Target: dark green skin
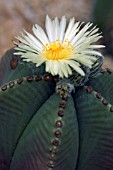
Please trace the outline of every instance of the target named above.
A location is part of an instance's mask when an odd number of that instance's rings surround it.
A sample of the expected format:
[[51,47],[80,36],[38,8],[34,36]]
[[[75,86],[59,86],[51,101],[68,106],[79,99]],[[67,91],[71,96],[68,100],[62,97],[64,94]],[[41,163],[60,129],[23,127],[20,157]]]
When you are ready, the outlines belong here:
[[[30,63],[16,64],[13,61],[13,66],[10,64],[13,56],[13,49],[12,51],[7,52],[0,64],[1,85],[0,92],[0,170],[77,170],[113,170],[113,93],[113,74],[110,70],[100,73],[98,77],[92,78],[83,86],[75,88],[75,93],[72,93],[68,99],[62,99],[59,94],[56,94],[55,89],[55,81],[44,79],[36,82],[36,75],[46,75],[43,65],[36,70],[34,65]],[[18,79],[22,78],[24,77],[22,82],[18,84]]]

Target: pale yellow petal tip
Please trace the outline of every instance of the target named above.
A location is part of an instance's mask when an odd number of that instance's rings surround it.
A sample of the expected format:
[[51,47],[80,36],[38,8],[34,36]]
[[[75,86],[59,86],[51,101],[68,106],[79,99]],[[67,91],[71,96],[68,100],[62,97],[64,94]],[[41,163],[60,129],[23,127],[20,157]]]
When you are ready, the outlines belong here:
[[50,15],[46,15],[46,20],[50,20],[52,19],[48,16]]

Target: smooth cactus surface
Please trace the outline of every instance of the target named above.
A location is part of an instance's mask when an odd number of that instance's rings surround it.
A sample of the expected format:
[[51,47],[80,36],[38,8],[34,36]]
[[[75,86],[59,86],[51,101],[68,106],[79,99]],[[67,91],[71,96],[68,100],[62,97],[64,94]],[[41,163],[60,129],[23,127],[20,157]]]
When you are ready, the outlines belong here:
[[19,57],[14,59],[13,50],[9,50],[5,55],[1,61],[0,66],[1,84],[0,91],[0,170],[113,170],[113,96],[113,73],[110,69],[102,70],[98,76],[91,79],[82,87],[77,87],[70,97],[66,98],[61,98],[60,95],[55,92],[55,85],[58,80],[58,77],[54,77],[44,72],[43,65],[36,69],[34,64],[30,63],[22,63]]

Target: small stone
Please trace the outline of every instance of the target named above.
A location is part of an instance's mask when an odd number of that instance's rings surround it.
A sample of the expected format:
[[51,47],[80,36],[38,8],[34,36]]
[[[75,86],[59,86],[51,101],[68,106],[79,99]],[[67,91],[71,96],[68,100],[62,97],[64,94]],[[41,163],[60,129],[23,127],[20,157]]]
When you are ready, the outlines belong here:
[[59,141],[57,140],[53,140],[52,144],[55,146],[59,146]]
[[58,130],[56,131],[55,132],[55,136],[58,138],[62,137],[61,136],[61,132]]
[[17,83],[20,84],[23,82],[23,78],[21,78],[17,80]]
[[63,117],[64,115],[64,111],[60,110],[58,112],[58,116]]
[[113,106],[111,106],[110,109],[111,112],[113,112]]
[[86,88],[88,89],[86,89],[88,93],[92,93],[93,92],[93,88],[90,86],[88,87]]
[[102,97],[100,93],[96,93],[96,97],[99,99],[101,99],[101,97]]
[[37,82],[42,80],[42,76],[38,75],[40,76],[36,76],[35,79]]
[[59,121],[56,121],[56,126],[59,128],[61,128],[63,125],[61,120],[57,120]]
[[0,89],[3,91],[7,90],[7,85],[5,85]]
[[33,77],[27,77],[27,81],[30,82],[34,81],[33,80]]
[[103,99],[102,102],[104,105],[108,105],[108,101],[105,99]]
[[9,83],[9,86],[10,88],[14,87],[15,83],[13,81]]

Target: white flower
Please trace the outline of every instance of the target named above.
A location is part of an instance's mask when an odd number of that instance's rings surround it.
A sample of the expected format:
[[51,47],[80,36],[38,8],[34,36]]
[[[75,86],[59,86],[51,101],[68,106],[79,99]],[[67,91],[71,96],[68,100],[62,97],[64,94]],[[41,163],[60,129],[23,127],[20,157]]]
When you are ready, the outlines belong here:
[[24,30],[24,32],[20,34],[22,35],[15,38],[19,40],[19,43],[14,43],[19,47],[15,48],[18,51],[13,54],[20,55],[26,61],[31,61],[36,64],[37,67],[41,65],[41,64],[45,62],[46,68],[45,68],[47,73],[48,72],[52,74],[53,75],[58,75],[61,77],[67,77],[72,74],[72,69],[79,73],[80,75],[84,76],[85,74],[83,70],[81,68],[81,64],[91,68],[94,63],[97,59],[97,56],[102,56],[99,52],[94,49],[102,48],[105,46],[101,45],[93,45],[92,43],[96,42],[98,40],[102,37],[98,32],[98,28],[94,27],[92,27],[92,23],[88,23],[84,26],[83,27],[83,23],[77,22],[76,23],[74,18],[71,18],[69,23],[67,27],[66,26],[66,20],[65,16],[63,16],[60,22],[56,17],[53,21],[47,15],[46,20],[45,26],[46,30],[46,34],[44,31],[38,24],[34,25],[32,29],[34,36]]

